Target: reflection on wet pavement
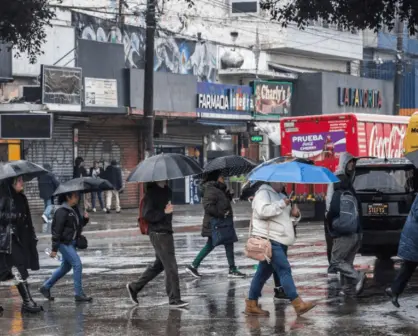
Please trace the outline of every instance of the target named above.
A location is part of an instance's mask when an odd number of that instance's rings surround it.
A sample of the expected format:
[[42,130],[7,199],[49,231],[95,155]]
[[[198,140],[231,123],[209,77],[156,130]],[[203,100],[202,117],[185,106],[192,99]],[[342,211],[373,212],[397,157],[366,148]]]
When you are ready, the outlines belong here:
[[[399,262],[376,262],[372,257],[357,257],[356,266],[368,272],[367,286],[361,298],[353,302],[344,302],[336,295],[339,291],[338,279],[326,276],[327,265],[322,226],[310,224],[299,227],[297,244],[289,249],[289,254],[296,283],[303,298],[319,300],[318,308],[298,319],[288,302],[273,303],[273,284],[271,279],[264,289],[260,304],[272,313],[269,318],[246,317],[242,314],[245,298],[248,293],[251,278],[232,280],[227,278],[228,269],[224,248],[217,248],[201,265],[202,279],[196,280],[185,273],[184,267],[191,262],[205,241],[199,232],[176,234],[176,250],[180,272],[182,293],[185,300],[190,301],[190,310],[168,310],[163,275],[150,283],[139,295],[140,306],[134,307],[126,295],[125,284],[137,277],[153,259],[153,251],[146,237],[137,235],[131,239],[114,238],[90,240],[91,249],[80,252],[84,265],[84,284],[86,293],[95,297],[92,304],[76,304],[73,299],[73,287],[71,275],[66,277],[53,288],[54,302],[45,302],[36,291],[58,263],[40,252],[42,270],[32,273],[31,286],[36,301],[44,303],[45,312],[37,316],[22,316],[20,312],[20,299],[14,287],[0,287],[0,303],[6,309],[0,321],[0,335],[58,336],[63,335],[159,335],[171,336],[184,335],[230,336],[235,335],[340,335],[418,335],[418,311],[415,307],[418,303],[418,277],[414,278],[401,300],[402,309],[396,310],[384,296],[383,290],[393,277]],[[243,246],[247,233],[247,229],[238,229],[240,241],[236,246],[236,261],[241,270],[248,274],[254,273],[255,262],[243,257]],[[48,245],[41,243],[38,250],[43,251]]]

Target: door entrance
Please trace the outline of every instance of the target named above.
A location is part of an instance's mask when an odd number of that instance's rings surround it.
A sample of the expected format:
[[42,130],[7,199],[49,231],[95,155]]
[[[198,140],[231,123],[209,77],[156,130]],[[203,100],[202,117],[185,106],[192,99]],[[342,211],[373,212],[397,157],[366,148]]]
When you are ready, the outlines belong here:
[[8,144],[0,144],[0,162],[7,162],[8,160],[9,155],[8,150]]

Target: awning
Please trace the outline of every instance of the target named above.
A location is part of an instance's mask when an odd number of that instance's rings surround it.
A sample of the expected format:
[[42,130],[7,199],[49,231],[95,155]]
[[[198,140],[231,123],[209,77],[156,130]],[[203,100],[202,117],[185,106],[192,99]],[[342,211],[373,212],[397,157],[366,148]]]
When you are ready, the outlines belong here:
[[248,122],[242,121],[222,120],[217,119],[211,120],[213,119],[197,119],[197,123],[199,123],[206,126],[210,126],[229,127],[233,126],[236,127],[246,127],[247,123]]
[[283,65],[276,63],[268,62],[268,66],[277,71],[283,71],[293,73],[314,73],[321,72],[318,70],[314,70],[302,68]]

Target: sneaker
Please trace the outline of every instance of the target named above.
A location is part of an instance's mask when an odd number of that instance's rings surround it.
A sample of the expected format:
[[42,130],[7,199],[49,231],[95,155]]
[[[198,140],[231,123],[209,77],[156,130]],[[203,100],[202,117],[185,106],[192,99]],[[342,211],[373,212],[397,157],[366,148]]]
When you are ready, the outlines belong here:
[[93,208],[92,210],[95,214],[97,210],[96,209],[96,208]]
[[229,272],[228,277],[231,278],[245,278],[246,276],[246,275],[242,273],[236,268],[229,270]]
[[48,218],[44,213],[41,217],[45,224],[46,223],[48,222]]
[[103,208],[102,211],[106,213],[107,213],[107,209],[105,208]]
[[[400,308],[400,305],[398,299],[398,295],[394,294],[391,288],[390,287],[385,290],[386,295],[390,298],[392,303],[396,308]],[[417,307],[418,309],[418,306]]]
[[197,268],[196,268],[191,265],[190,265],[186,267],[186,271],[196,278],[200,278],[201,276],[198,271]]
[[366,274],[364,272],[360,272],[360,279],[356,285],[356,295],[360,295],[363,292],[365,280],[366,280]]
[[183,308],[189,305],[189,303],[181,300],[176,300],[178,301],[171,302],[169,305],[170,308]]
[[274,301],[276,301],[287,300],[288,298],[284,291],[283,287],[278,287],[274,288],[274,290],[275,295],[274,296]]
[[54,300],[54,297],[51,296],[50,289],[48,289],[43,286],[39,289],[39,291],[47,300],[52,301]]
[[105,209],[105,212],[108,214],[110,214],[110,210],[109,209]]
[[129,296],[131,301],[135,304],[139,304],[137,297],[137,292],[133,290],[130,283],[129,282],[126,286],[128,293]]
[[92,297],[88,297],[84,294],[82,295],[76,295],[75,297],[75,301],[78,302],[89,302],[93,301],[93,298]]

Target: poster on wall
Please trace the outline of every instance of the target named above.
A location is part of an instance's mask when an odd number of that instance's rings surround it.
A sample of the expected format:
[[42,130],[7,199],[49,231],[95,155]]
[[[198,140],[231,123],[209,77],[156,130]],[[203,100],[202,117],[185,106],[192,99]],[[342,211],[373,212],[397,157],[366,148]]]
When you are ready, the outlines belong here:
[[288,82],[273,82],[258,81],[254,82],[255,108],[255,114],[256,118],[266,118],[287,116],[291,116],[291,101],[293,89],[293,84]]
[[87,78],[86,76],[84,85],[85,93],[85,106],[100,107],[118,107],[117,86],[117,79],[109,79]]
[[[196,178],[190,175],[189,180],[189,203],[192,204],[198,204],[201,202],[201,198],[200,187],[201,179]],[[198,163],[200,167],[203,167],[203,147],[201,146],[197,146],[195,147],[188,147],[187,150],[187,155]]]
[[336,131],[334,132],[325,132],[309,134],[296,134],[291,136],[292,156],[302,158],[310,159],[316,161],[323,161],[327,159],[332,159],[339,156],[339,153],[346,152],[346,136],[344,131]]

